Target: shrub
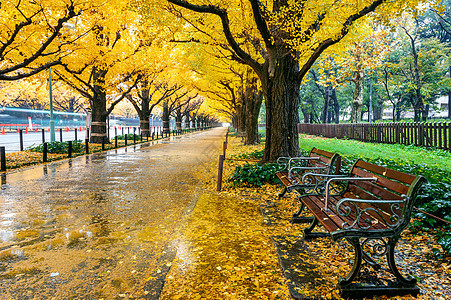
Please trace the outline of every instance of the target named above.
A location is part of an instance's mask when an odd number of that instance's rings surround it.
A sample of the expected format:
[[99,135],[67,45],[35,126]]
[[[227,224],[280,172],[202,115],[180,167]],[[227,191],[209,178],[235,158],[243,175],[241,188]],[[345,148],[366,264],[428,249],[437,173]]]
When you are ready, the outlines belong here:
[[276,172],[281,170],[281,166],[277,164],[273,163],[269,163],[265,164],[244,164],[246,165],[236,167],[235,171],[229,179],[232,183],[232,186],[241,185],[247,185],[261,187],[265,182],[274,184],[278,183],[278,179],[275,175]]
[[[47,145],[47,152],[49,153],[60,154],[64,154],[68,153],[68,148],[69,142],[63,142],[55,141],[53,142],[48,142]],[[84,152],[85,150],[85,146],[83,142],[77,140],[72,142],[72,152],[75,153],[80,152]],[[42,153],[44,148],[43,144],[41,144],[36,146],[34,145],[27,148],[28,151],[37,152],[38,152]]]
[[252,159],[257,160],[262,159],[264,154],[264,150],[255,150],[255,151],[244,153],[243,153],[236,155],[232,155],[230,156],[233,160],[233,158],[238,159]]
[[137,141],[140,140],[140,135],[130,133],[128,134],[122,135],[118,135],[117,138],[119,140],[125,140],[125,136],[127,136],[127,140],[130,141],[130,140],[133,141],[133,137],[135,136],[135,140]]

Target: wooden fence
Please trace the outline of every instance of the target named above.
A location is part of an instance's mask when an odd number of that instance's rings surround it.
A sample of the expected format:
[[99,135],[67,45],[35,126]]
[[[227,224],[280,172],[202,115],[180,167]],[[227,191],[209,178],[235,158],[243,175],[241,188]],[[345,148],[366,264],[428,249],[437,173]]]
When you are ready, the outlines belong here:
[[412,145],[428,147],[434,147],[446,150],[451,150],[451,122],[421,123],[415,123],[385,123],[339,124],[308,124],[304,123],[298,124],[299,133],[318,135],[331,138],[345,138],[368,142],[378,143],[397,144]]

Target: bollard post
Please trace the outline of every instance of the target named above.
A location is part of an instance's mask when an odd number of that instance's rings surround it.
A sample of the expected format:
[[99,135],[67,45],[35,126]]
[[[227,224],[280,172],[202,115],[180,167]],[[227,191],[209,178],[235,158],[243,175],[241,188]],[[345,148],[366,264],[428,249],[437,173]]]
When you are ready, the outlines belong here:
[[117,136],[117,129],[116,125],[114,129],[115,131],[115,136]]
[[134,129],[133,136],[133,144],[136,144],[136,138],[135,131]]
[[21,151],[25,150],[24,149],[23,140],[23,131],[21,128],[19,131],[20,150]]
[[61,127],[60,132],[60,142],[63,142],[63,131]]
[[224,160],[226,156],[227,142],[224,142],[223,145],[223,152]]
[[6,171],[6,151],[4,146],[1,146],[0,149],[0,162],[1,160],[0,166],[1,164],[0,170],[2,171]]
[[89,140],[87,139],[85,139],[85,150],[86,154],[89,154]]
[[45,130],[43,129],[41,129],[42,133],[42,143],[45,143]]
[[218,175],[217,184],[217,191],[221,191],[222,187],[223,168],[224,161],[224,157],[223,155],[219,155]]
[[154,140],[154,137],[155,133],[153,131],[152,133],[152,140]]
[[105,149],[105,137],[102,138],[101,150],[104,151]]
[[75,128],[75,139],[73,140],[77,141],[78,140],[77,133],[77,128]]
[[143,136],[141,131],[140,133],[140,140],[142,143],[143,140]]
[[119,147],[118,146],[118,143],[117,134],[115,137],[115,148]]
[[68,141],[68,158],[72,158],[72,141]]
[[47,155],[48,147],[48,143],[44,142],[46,143],[43,143],[43,161],[44,163],[47,162]]
[[128,135],[126,133],[125,138],[125,146],[127,146],[127,139]]
[[124,127],[122,125],[121,129],[122,131],[122,135],[124,135]]

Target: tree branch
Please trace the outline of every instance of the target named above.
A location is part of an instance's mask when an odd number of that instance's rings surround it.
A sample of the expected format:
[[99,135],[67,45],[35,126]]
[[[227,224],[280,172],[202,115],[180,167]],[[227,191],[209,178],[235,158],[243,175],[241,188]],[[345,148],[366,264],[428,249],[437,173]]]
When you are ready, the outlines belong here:
[[313,64],[326,49],[342,40],[347,34],[352,24],[359,19],[363,17],[369,13],[374,11],[374,10],[385,2],[385,0],[376,0],[368,6],[363,9],[357,13],[350,16],[348,18],[344,23],[340,32],[337,36],[333,38],[329,38],[320,43],[313,53],[306,62],[303,66],[299,72],[298,79],[300,82],[307,73]]
[[195,5],[188,2],[184,0],[167,0],[169,2],[187,9],[200,13],[204,13],[213,14],[217,16],[221,19],[223,30],[223,32],[229,44],[232,48],[235,53],[242,61],[244,63],[248,65],[255,70],[258,75],[264,76],[263,66],[255,60],[238,45],[231,32],[229,19],[227,11],[216,6],[212,5]]

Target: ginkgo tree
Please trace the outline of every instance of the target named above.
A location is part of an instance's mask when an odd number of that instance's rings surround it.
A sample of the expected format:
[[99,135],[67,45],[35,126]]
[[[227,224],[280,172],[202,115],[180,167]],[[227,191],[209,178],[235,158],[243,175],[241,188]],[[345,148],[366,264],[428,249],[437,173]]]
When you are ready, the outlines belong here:
[[346,82],[351,82],[355,85],[351,106],[351,122],[356,123],[362,120],[363,95],[365,80],[367,73],[374,71],[377,67],[381,65],[390,49],[389,39],[386,38],[388,33],[383,30],[374,30],[368,30],[368,34],[359,40],[353,41],[340,55],[336,55],[334,60],[339,69],[339,73],[335,80],[338,84]]
[[77,37],[70,38],[66,28],[67,22],[71,21],[78,16],[85,10],[89,8],[91,4],[85,1],[73,0],[54,0],[50,1],[42,0],[31,1],[11,0],[1,0],[0,7],[0,80],[15,80],[32,76],[44,70],[61,63],[61,57],[67,52],[70,45]]
[[90,32],[73,44],[74,51],[62,59],[62,66],[58,66],[55,71],[59,78],[76,91],[86,98],[92,113],[91,132],[91,142],[96,143],[107,142],[106,125],[106,119],[118,103],[123,100],[130,91],[136,86],[146,67],[142,56],[137,58],[151,43],[148,39],[148,35],[142,34],[140,30],[141,22],[140,15],[129,9],[129,0],[105,2],[96,9],[85,13],[80,16],[75,27],[80,31]]
[[[49,88],[45,81],[33,77],[30,78],[12,81],[5,81],[0,87],[0,105],[40,110],[49,109],[48,88]],[[76,93],[60,82],[59,82],[54,85],[53,92],[53,104],[56,111],[71,112],[85,112],[86,106],[81,96]]]
[[[266,1],[253,0],[245,1],[202,1],[166,0],[170,3],[186,9],[180,20],[189,20],[188,24],[192,25],[191,30],[199,29],[199,38],[191,38],[192,41],[203,39],[209,43],[213,36],[215,43],[219,46],[230,50],[234,59],[251,67],[259,77],[265,98],[267,123],[267,129],[264,160],[274,160],[281,156],[294,156],[299,154],[297,126],[298,118],[299,91],[302,80],[313,64],[327,48],[335,45],[345,38],[354,39],[353,33],[357,23],[365,22],[367,14],[374,14],[383,21],[404,10],[414,9],[427,1],[415,0],[404,0],[392,1],[378,0],[344,1],[327,0],[293,1],[280,0]],[[223,40],[217,40],[218,32],[223,34]],[[249,24],[249,15],[254,23]],[[216,17],[216,21],[212,22],[212,17]],[[191,12],[195,12],[203,15],[196,15]],[[249,26],[252,30],[247,30]]]

